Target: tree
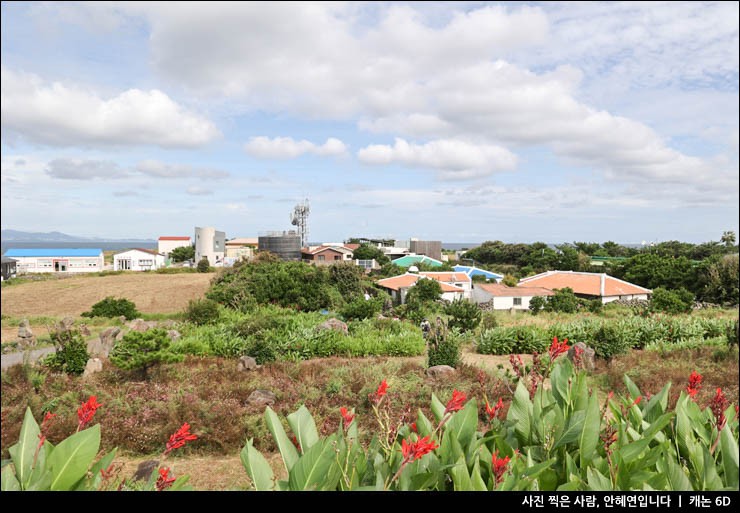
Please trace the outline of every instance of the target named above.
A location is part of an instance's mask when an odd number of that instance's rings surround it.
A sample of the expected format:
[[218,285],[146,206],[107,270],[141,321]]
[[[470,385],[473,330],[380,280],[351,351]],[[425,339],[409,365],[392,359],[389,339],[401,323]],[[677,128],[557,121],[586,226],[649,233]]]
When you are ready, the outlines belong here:
[[537,315],[544,307],[547,301],[545,297],[541,296],[535,296],[530,300],[529,305],[529,309],[532,315]]
[[197,264],[197,270],[198,272],[203,273],[209,272],[210,268],[209,260],[205,257],[203,257]]
[[124,336],[122,340],[116,343],[110,352],[110,362],[120,369],[140,372],[143,379],[148,379],[148,372],[151,367],[160,363],[168,363],[182,361],[183,356],[170,352],[170,339],[165,330],[158,328],[143,332],[131,331]]
[[448,323],[448,328],[459,328],[461,332],[472,331],[480,324],[482,315],[480,309],[476,304],[464,299],[456,299],[445,306],[444,313],[450,316]]
[[195,247],[192,245],[174,248],[170,253],[170,257],[173,262],[182,262],[194,259],[195,255]]
[[370,260],[375,259],[378,264],[382,266],[390,261],[388,257],[383,253],[381,249],[366,243],[359,246],[353,253],[353,259]]
[[578,307],[578,299],[571,288],[565,287],[565,288],[556,290],[554,295],[549,298],[545,304],[544,309],[547,311],[571,313],[576,311]]
[[654,290],[650,303],[650,310],[654,312],[662,312],[674,314],[685,313],[691,311],[694,297],[691,292],[683,288],[676,290],[669,290],[659,287]]
[[703,276],[705,283],[704,288],[701,295],[703,300],[714,303],[737,306],[740,302],[739,258],[737,254],[723,256],[718,260],[712,262],[707,266]]
[[414,286],[408,291],[406,298],[407,303],[412,303],[416,302],[421,303],[437,301],[442,293],[441,285],[437,280],[430,278],[420,277]]
[[92,306],[91,311],[83,312],[80,316],[87,317],[104,317],[111,318],[123,316],[128,320],[136,318],[140,315],[134,303],[128,299],[122,298],[117,299],[112,296],[109,296]]
[[724,231],[722,236],[720,240],[723,243],[728,247],[734,246],[736,242],[736,235],[734,231]]

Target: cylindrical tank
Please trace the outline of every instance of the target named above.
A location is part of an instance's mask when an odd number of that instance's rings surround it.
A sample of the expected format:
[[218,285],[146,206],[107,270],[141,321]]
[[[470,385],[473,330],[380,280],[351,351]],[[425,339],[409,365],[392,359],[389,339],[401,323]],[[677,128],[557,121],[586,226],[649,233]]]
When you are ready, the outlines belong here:
[[278,256],[283,260],[301,260],[301,244],[300,235],[294,231],[284,231],[282,232],[269,232],[263,235],[258,236],[258,247],[259,251],[268,251]]

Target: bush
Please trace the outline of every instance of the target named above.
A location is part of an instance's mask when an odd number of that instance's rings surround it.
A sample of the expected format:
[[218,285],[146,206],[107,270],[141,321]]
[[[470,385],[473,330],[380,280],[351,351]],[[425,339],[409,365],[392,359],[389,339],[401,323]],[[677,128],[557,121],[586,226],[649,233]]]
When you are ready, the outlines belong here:
[[650,303],[650,311],[655,312],[662,312],[674,314],[689,312],[691,311],[694,298],[694,295],[689,291],[683,288],[676,290],[669,290],[659,287],[654,290]]
[[461,354],[459,345],[455,336],[450,336],[436,344],[430,344],[428,350],[428,357],[427,362],[429,367],[440,365],[446,365],[455,368],[459,365]]
[[57,351],[47,356],[43,362],[48,367],[52,370],[74,375],[80,375],[84,372],[89,356],[86,342],[78,330],[65,330],[50,332],[50,338]]
[[488,311],[482,313],[482,317],[480,326],[482,331],[498,327],[498,319],[494,311]]
[[340,311],[341,316],[346,320],[360,320],[373,317],[379,313],[383,305],[382,298],[373,298],[366,300],[361,295],[344,306]]
[[195,255],[195,247],[192,245],[174,248],[171,252],[169,256],[173,262],[181,262],[194,259]]
[[450,316],[448,323],[449,329],[459,328],[461,332],[472,331],[480,324],[482,315],[480,309],[476,304],[464,299],[456,299],[444,307],[444,313]]
[[80,314],[84,317],[102,317],[113,318],[123,316],[129,320],[136,318],[141,314],[136,310],[136,305],[131,301],[124,298],[116,299],[110,296],[93,305],[91,311]]
[[416,283],[408,292],[406,298],[406,302],[409,303],[419,302],[420,303],[437,301],[442,293],[441,285],[437,280],[430,278],[419,278]]
[[164,329],[156,328],[143,332],[131,331],[124,336],[122,340],[116,343],[111,350],[110,357],[111,363],[120,369],[140,372],[144,379],[148,379],[148,372],[151,367],[160,363],[169,363],[182,361],[183,357],[170,351],[170,339]]
[[739,321],[735,319],[734,323],[732,322],[728,323],[726,330],[726,334],[727,342],[730,347],[734,346],[737,347],[738,345],[738,337],[740,330]]
[[578,308],[578,299],[571,288],[566,287],[562,289],[556,290],[554,295],[549,297],[544,307],[545,311],[569,313],[574,313]]
[[547,301],[545,297],[541,296],[534,296],[530,301],[528,308],[533,315],[537,315],[541,310],[543,310]]
[[202,325],[212,323],[218,320],[220,315],[218,302],[205,298],[204,299],[190,300],[186,312],[186,316],[187,320],[196,325]]
[[204,256],[197,264],[197,271],[201,273],[206,273],[210,271],[210,265],[208,259]]

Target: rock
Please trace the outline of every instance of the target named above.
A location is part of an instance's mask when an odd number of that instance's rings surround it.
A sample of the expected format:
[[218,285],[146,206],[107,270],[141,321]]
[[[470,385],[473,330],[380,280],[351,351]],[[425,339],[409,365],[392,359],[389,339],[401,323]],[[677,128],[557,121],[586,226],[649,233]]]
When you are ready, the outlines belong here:
[[25,339],[33,338],[34,336],[28,320],[24,318],[19,325],[18,338]]
[[582,342],[578,342],[569,349],[567,355],[570,360],[575,364],[576,354],[576,348],[582,351],[580,355],[580,363],[586,370],[591,371],[595,368],[595,351]]
[[103,367],[101,359],[97,358],[90,358],[87,362],[82,378],[86,378],[94,374],[102,371]]
[[257,389],[253,391],[250,395],[247,400],[247,404],[254,405],[262,405],[260,406],[273,405],[277,399],[275,394],[270,391]]
[[181,336],[180,332],[176,330],[172,329],[171,329],[167,331],[167,333],[168,337],[173,341],[174,341],[178,340]]
[[159,464],[159,460],[147,460],[142,462],[138,465],[137,469],[132,478],[135,481],[139,480],[148,481],[150,478],[154,470],[158,468]]
[[319,325],[316,329],[320,331],[329,329],[341,332],[346,335],[348,335],[348,329],[347,324],[335,318],[331,318]]
[[427,375],[434,378],[444,377],[451,374],[455,373],[455,369],[453,367],[446,365],[439,365],[430,367],[426,371]]
[[157,326],[156,321],[145,321],[139,318],[131,321],[128,326],[131,330],[140,332],[144,332],[148,330]]
[[237,370],[241,372],[255,370],[258,368],[256,361],[253,357],[247,356],[243,356],[239,358],[237,366]]
[[118,317],[119,321],[119,322],[123,323],[122,324],[126,322],[127,320],[125,316],[122,315]]
[[57,325],[57,330],[61,332],[71,331],[74,324],[74,319],[70,317],[64,317]]
[[81,335],[86,336],[90,336],[91,334],[90,330],[89,329],[85,323],[79,325],[79,330]]
[[88,351],[91,357],[104,358],[108,358],[110,352],[117,339],[117,337],[120,333],[121,329],[117,327],[110,327],[100,333],[99,340],[94,340],[88,344]]

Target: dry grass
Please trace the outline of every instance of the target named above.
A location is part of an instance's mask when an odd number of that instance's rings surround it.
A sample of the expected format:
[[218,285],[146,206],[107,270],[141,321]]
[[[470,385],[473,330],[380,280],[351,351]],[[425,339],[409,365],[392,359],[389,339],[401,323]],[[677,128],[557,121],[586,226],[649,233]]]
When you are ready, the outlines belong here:
[[172,313],[181,311],[186,307],[189,300],[202,297],[208,288],[214,273],[161,274],[132,272],[118,275],[95,277],[77,276],[64,279],[24,283],[2,289],[2,314],[13,316],[79,316],[82,312],[90,310],[92,305],[108,296],[122,297],[133,301],[141,313]]

